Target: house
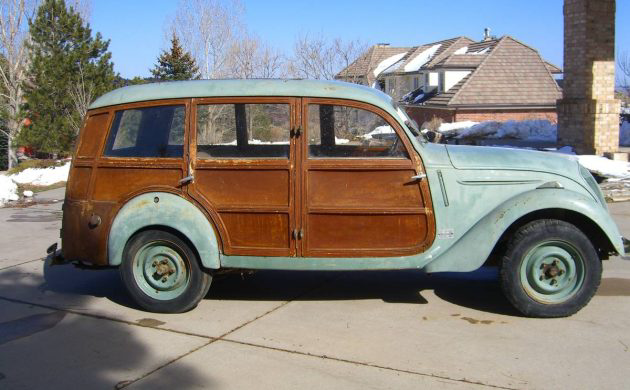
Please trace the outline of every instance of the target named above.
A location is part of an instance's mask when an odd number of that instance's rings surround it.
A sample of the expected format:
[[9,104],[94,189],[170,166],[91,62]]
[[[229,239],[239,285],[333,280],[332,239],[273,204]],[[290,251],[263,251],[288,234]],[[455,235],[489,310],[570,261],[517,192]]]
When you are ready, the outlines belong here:
[[386,43],[382,43],[373,46],[356,60],[351,64],[336,75],[335,79],[346,81],[369,86],[373,86],[380,73],[390,64],[392,60],[398,60],[412,48],[406,47],[392,47]]
[[465,121],[544,119],[557,123],[556,102],[562,95],[561,90],[553,75],[562,73],[561,69],[542,59],[535,49],[509,36],[498,38],[489,37],[487,33],[484,39],[476,42],[466,37],[458,37],[413,47],[405,52],[400,50],[370,67],[363,66],[367,73],[374,75],[376,80],[371,85],[381,89],[403,105],[411,117],[421,124],[436,117],[446,122]]

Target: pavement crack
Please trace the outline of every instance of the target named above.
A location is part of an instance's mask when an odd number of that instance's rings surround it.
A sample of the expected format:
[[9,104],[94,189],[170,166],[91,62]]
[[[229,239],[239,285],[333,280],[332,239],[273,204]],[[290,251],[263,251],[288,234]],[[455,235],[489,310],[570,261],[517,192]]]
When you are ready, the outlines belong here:
[[163,364],[133,380],[128,380],[122,381],[115,385],[114,389],[122,389],[143,379],[158,371],[183,358],[213,343],[219,339],[212,339],[205,343],[197,347],[196,347],[185,353],[168,361]]
[[4,270],[30,263],[37,261],[42,261],[46,260],[47,257],[43,257],[37,259],[25,261],[21,263],[15,264],[0,268],[0,272]]
[[362,362],[325,355],[317,354],[276,347],[269,346],[248,342],[224,338],[220,340],[218,339],[215,341],[221,341],[270,350],[287,353],[317,358],[356,365],[373,368],[381,369],[395,372],[415,375],[450,381],[454,381],[468,384],[507,390],[515,390],[518,388],[507,387],[485,383],[464,378],[451,378],[446,376],[390,367],[371,363]]
[[[325,286],[338,278],[334,278],[320,284],[313,288],[305,290],[262,314],[261,314],[250,320],[245,322],[234,328],[226,332],[217,338],[213,338],[206,343],[176,358],[135,379],[121,382],[114,387],[117,389],[122,389],[151,375],[177,361],[217,341],[224,340],[225,337],[254,322],[278,310],[297,299]],[[164,328],[158,328],[156,329],[167,330]],[[138,325],[136,322],[134,325]]]

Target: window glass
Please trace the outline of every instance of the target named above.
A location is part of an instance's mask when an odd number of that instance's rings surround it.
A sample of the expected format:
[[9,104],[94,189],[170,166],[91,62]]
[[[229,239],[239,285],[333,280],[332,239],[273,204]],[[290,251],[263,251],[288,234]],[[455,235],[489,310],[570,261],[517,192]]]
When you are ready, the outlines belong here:
[[197,158],[201,159],[216,158],[270,158],[289,157],[290,117],[290,109],[288,104],[210,104],[197,106]]
[[104,155],[112,157],[182,157],[185,123],[185,105],[163,106],[141,108],[117,111],[115,115],[109,135]]
[[378,158],[409,158],[405,148],[395,131],[382,117],[372,112],[362,109],[344,106],[310,104],[308,110],[309,157]]

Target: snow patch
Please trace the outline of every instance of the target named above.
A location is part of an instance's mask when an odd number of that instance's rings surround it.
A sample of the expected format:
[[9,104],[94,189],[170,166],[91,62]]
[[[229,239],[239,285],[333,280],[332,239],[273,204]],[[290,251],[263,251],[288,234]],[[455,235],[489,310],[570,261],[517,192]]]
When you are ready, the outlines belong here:
[[18,200],[17,190],[17,186],[9,177],[4,175],[0,175],[0,206],[3,206],[6,202]]
[[441,44],[436,44],[425,50],[417,56],[410,61],[404,68],[404,72],[413,72],[417,71],[432,58],[435,53],[441,46]]
[[465,54],[476,55],[480,55],[485,54],[489,51],[490,47],[486,47],[485,49],[475,52],[469,52]]
[[9,176],[10,179],[19,184],[28,184],[40,186],[45,186],[54,184],[60,182],[67,181],[70,167],[70,162],[68,162],[62,166],[45,168],[29,168],[16,174]]
[[469,121],[449,123],[443,123],[440,127],[438,131],[449,137],[462,138],[507,138],[538,141],[555,141],[557,133],[557,126],[546,120],[537,120],[515,121],[511,120],[506,122],[489,121],[480,123]]
[[623,179],[630,179],[630,163],[627,162],[611,160],[604,157],[593,155],[579,155],[574,157],[578,159],[579,163],[590,171],[604,177],[607,177]]
[[407,52],[402,52],[404,53],[397,54],[387,58],[379,63],[377,67],[374,69],[373,74],[376,77],[386,69],[400,60],[406,53]]
[[466,54],[468,49],[468,46],[464,46],[456,50],[453,54],[459,55]]
[[387,125],[383,125],[377,127],[372,131],[362,136],[365,140],[369,140],[374,138],[378,138],[379,137],[374,137],[381,134],[392,134],[395,132],[393,128],[391,126]]

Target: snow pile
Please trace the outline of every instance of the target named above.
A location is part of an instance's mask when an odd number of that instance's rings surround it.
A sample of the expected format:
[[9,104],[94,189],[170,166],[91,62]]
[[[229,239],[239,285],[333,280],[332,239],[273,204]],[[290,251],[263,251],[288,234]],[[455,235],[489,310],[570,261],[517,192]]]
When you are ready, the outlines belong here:
[[425,50],[418,55],[409,62],[404,68],[404,72],[413,72],[417,71],[425,64],[431,59],[436,52],[441,46],[441,44],[436,44]]
[[600,176],[609,178],[630,179],[630,163],[621,161],[615,161],[604,157],[593,155],[578,155],[576,157],[581,165]]
[[438,131],[448,137],[463,138],[492,138],[496,139],[505,138],[541,141],[556,141],[557,126],[546,120],[533,120],[517,121],[511,120],[504,122],[488,121],[479,123],[470,121],[447,123],[443,123]]
[[29,168],[8,177],[16,183],[21,184],[28,184],[40,186],[44,186],[53,184],[64,181],[67,181],[70,167],[70,161],[61,166],[45,168]]
[[391,66],[400,60],[406,53],[407,52],[402,52],[404,53],[397,54],[387,58],[379,63],[377,67],[374,69],[373,73],[374,77],[378,77],[378,75]]
[[382,125],[384,126],[379,126],[377,127],[372,131],[366,134],[362,135],[362,136],[365,140],[369,140],[374,138],[378,138],[377,135],[384,134],[393,134],[394,132],[393,128],[391,126],[387,125]]
[[621,126],[620,129],[620,140],[619,142],[621,146],[630,146],[630,122],[626,121],[624,121]]
[[9,177],[4,175],[0,175],[0,206],[2,206],[8,201],[13,201],[18,200],[17,190],[17,186]]
[[479,122],[467,121],[460,121],[462,122],[442,123],[438,130],[441,133],[446,136],[451,136],[458,135],[458,132],[463,129],[467,129],[479,124]]

